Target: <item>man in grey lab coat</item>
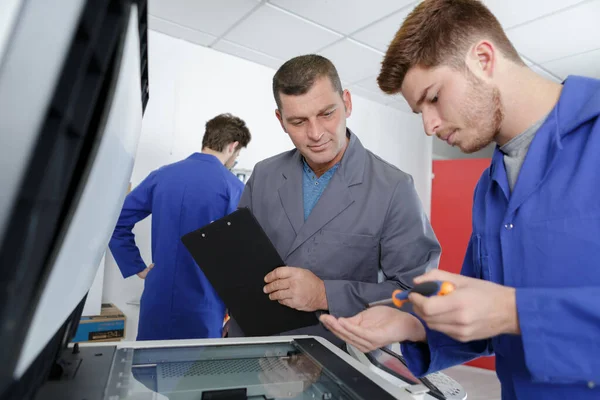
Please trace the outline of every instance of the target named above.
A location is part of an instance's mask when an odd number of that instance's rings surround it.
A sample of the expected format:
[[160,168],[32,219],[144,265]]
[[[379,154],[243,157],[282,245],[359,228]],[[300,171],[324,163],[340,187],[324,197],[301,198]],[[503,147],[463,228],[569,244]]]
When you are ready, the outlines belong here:
[[[346,127],[346,119],[351,115],[352,103],[349,90],[343,90],[335,66],[327,59],[316,54],[295,57],[282,65],[273,78],[273,90],[277,105],[276,116],[296,148],[262,161],[256,165],[243,193],[239,206],[250,208],[287,265],[276,269],[265,277],[265,292],[272,300],[299,310],[318,313],[327,312],[337,317],[349,317],[364,309],[364,304],[391,296],[394,289],[412,287],[412,279],[437,265],[441,250],[416,193],[411,176],[386,162],[364,148],[356,135]],[[340,341],[320,324],[283,334],[305,334],[322,336],[339,345]],[[243,335],[236,323],[231,323],[230,336]]]

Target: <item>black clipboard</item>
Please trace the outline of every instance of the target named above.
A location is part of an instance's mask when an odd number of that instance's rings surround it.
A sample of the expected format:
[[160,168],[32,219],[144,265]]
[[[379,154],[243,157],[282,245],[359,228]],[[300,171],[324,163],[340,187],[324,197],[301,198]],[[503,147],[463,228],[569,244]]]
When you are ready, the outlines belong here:
[[315,313],[299,311],[270,300],[263,290],[265,276],[274,269],[285,264],[255,217],[248,208],[241,208],[227,216],[197,230],[183,236],[181,240],[229,310],[231,316],[238,324],[246,336],[269,336],[319,323]]

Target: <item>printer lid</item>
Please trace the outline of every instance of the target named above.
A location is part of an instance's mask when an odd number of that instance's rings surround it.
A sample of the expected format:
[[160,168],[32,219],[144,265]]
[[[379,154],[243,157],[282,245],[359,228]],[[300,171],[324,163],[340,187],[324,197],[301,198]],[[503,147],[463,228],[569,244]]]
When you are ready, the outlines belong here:
[[[69,341],[77,326],[82,307],[117,218],[133,163],[144,107],[148,99],[147,62],[147,10],[145,0],[47,0],[40,2],[9,0],[0,6],[0,273],[0,337],[3,347],[0,369],[0,398],[22,389],[32,391],[45,378],[59,348]],[[113,185],[107,188],[104,177],[112,178]]]

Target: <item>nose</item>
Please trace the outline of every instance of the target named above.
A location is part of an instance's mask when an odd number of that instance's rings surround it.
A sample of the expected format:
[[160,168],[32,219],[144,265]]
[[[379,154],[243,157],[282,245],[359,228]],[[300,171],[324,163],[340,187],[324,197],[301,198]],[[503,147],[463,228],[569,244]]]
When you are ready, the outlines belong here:
[[431,136],[435,136],[439,130],[441,125],[441,121],[437,114],[429,109],[424,109],[422,112],[422,116],[423,124],[425,131],[426,135]]
[[309,120],[307,126],[307,137],[313,141],[318,142],[321,138],[322,137],[324,132],[322,127],[320,125],[316,119],[314,120]]

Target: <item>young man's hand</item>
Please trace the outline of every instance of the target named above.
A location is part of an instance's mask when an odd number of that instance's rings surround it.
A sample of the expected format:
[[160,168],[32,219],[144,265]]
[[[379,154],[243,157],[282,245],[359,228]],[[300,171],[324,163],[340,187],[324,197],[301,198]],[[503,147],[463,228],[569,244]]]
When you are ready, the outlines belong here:
[[437,270],[433,270],[414,279],[415,284],[435,280],[452,282],[455,286],[454,291],[446,296],[425,297],[414,293],[409,296],[415,313],[424,320],[429,328],[444,333],[461,342],[490,338],[502,334],[520,334],[516,306],[516,292],[514,288],[502,286],[491,282]]
[[362,312],[351,318],[336,318],[330,315],[324,314],[320,317],[320,321],[333,333],[347,343],[354,346],[363,352],[368,352],[395,342],[410,341],[417,342],[426,340],[425,330],[422,324],[415,316],[388,306],[376,306]]
[[145,280],[147,275],[152,268],[154,267],[154,263],[148,265],[145,269],[137,274],[138,277]]

